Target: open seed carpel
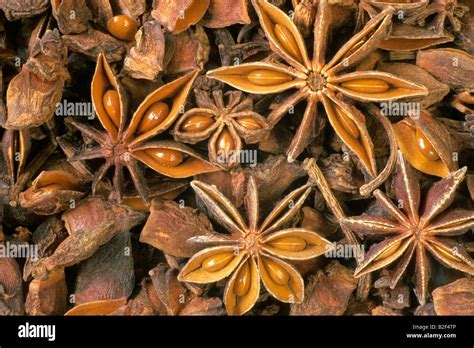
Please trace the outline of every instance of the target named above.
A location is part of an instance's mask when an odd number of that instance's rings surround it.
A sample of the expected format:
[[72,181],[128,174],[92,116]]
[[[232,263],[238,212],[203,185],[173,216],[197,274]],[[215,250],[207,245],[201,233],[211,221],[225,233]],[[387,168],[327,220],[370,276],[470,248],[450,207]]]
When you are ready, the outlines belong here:
[[209,77],[217,79],[246,92],[258,94],[278,93],[291,89],[297,89],[294,93],[276,105],[267,118],[271,125],[278,123],[291,107],[305,100],[307,104],[302,120],[287,151],[288,160],[293,161],[302,153],[312,136],[312,132],[318,112],[317,104],[322,103],[332,128],[350,150],[358,157],[368,179],[372,180],[379,175],[376,167],[372,141],[365,124],[365,116],[353,105],[346,101],[350,99],[364,103],[387,101],[426,95],[428,91],[425,87],[388,73],[376,71],[349,71],[359,62],[371,52],[387,37],[390,27],[393,9],[387,8],[367,23],[365,27],[340,48],[329,62],[325,61],[327,31],[333,18],[332,5],[324,1],[319,2],[314,28],[314,49],[312,61],[309,58],[304,40],[295,25],[287,15],[275,6],[263,0],[254,0],[253,4],[257,12],[261,24],[273,52],[289,65],[262,62],[251,63],[219,68],[208,72]]

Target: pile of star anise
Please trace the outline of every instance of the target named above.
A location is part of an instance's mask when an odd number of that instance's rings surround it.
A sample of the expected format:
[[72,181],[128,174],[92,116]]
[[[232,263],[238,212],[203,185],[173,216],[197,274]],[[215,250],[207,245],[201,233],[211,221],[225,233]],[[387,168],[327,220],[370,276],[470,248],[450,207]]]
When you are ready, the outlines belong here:
[[0,0],[0,114],[2,149],[0,171],[0,315],[474,315],[474,5],[467,0],[5,0]]

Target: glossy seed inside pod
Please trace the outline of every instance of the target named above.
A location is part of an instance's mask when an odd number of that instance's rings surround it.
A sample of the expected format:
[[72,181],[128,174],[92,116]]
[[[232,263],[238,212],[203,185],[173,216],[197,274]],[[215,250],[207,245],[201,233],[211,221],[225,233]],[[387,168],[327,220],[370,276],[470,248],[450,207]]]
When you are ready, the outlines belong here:
[[280,84],[285,83],[291,80],[291,76],[288,75],[281,72],[274,71],[263,69],[259,69],[253,71],[249,73],[247,77],[249,81],[257,85],[264,86],[271,86]]
[[365,41],[365,39],[361,39],[361,40],[357,42],[345,53],[344,57],[348,57],[358,50],[360,47],[364,45]]
[[279,238],[270,242],[269,241],[269,245],[277,249],[288,251],[301,251],[305,249],[307,245],[306,241],[302,238],[293,236],[289,236],[285,237]]
[[265,261],[265,265],[269,275],[272,280],[277,284],[282,286],[288,284],[289,278],[289,273],[280,265],[279,264],[272,260],[267,258]]
[[144,114],[142,118],[138,127],[138,133],[144,133],[154,128],[160,124],[165,120],[169,113],[169,108],[167,104],[163,102],[156,102],[150,106]]
[[241,126],[247,129],[252,130],[257,130],[261,128],[260,124],[253,118],[251,117],[241,117],[235,120]]
[[372,94],[382,93],[388,90],[390,87],[388,83],[382,80],[376,79],[358,79],[354,80],[348,81],[342,83],[341,86],[346,89],[351,90],[356,92]]
[[338,106],[339,105],[334,104],[334,108],[336,113],[336,115],[340,123],[344,128],[352,137],[356,139],[359,137],[360,133],[358,128],[354,121],[350,118],[344,110]]
[[215,272],[220,270],[230,263],[235,256],[236,255],[232,252],[225,252],[227,253],[216,254],[209,257],[204,260],[201,265],[203,269],[209,272]]
[[138,29],[136,21],[132,18],[128,16],[124,15],[117,15],[108,20],[107,24],[107,28],[110,33],[111,34],[118,39],[128,41],[134,40],[135,35]]
[[275,24],[274,28],[274,32],[277,39],[283,46],[292,57],[299,61],[303,60],[302,59],[297,43],[293,35],[289,29],[285,26],[279,24]]
[[183,153],[179,151],[171,149],[158,148],[156,149],[149,149],[145,150],[146,153],[161,165],[169,167],[174,167],[182,163],[184,158]]
[[120,124],[120,106],[119,95],[117,91],[115,90],[109,90],[104,94],[103,99],[103,103],[105,110],[116,127],[119,128]]
[[420,151],[425,157],[431,161],[435,161],[439,159],[439,155],[438,154],[432,145],[421,130],[421,129],[417,127],[415,132],[416,142],[417,140],[417,145]]
[[230,151],[234,150],[235,146],[234,141],[230,132],[226,129],[224,129],[220,134],[217,140],[216,149],[217,149],[217,153],[226,156],[230,154]]
[[234,290],[235,295],[240,296],[241,296],[245,295],[248,291],[250,287],[250,278],[251,274],[250,269],[249,262],[245,262],[245,263],[240,270],[235,281],[233,290]]
[[396,242],[392,245],[389,247],[383,252],[377,256],[377,260],[381,260],[386,258],[387,257],[388,257],[399,248],[402,243],[401,239],[400,241]]
[[186,119],[181,126],[181,131],[186,132],[191,132],[191,133],[203,131],[209,127],[213,122],[213,120],[211,117],[204,115],[195,115]]

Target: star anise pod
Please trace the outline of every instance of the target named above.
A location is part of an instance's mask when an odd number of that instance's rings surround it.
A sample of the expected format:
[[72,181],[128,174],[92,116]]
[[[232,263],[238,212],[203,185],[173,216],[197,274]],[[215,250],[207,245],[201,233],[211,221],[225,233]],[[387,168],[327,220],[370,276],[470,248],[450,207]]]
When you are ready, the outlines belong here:
[[455,150],[454,140],[447,129],[437,119],[432,117],[430,113],[423,109],[419,115],[411,115],[393,125],[398,145],[408,162],[415,168],[424,173],[444,177],[450,173],[458,169],[457,163],[454,159],[453,154]]
[[239,161],[239,155],[242,149],[242,138],[249,144],[256,143],[261,140],[267,135],[270,128],[267,121],[264,117],[253,111],[253,100],[249,97],[243,98],[241,91],[230,91],[224,94],[221,89],[212,92],[213,100],[206,91],[197,90],[195,94],[198,107],[188,111],[177,119],[174,129],[174,136],[176,140],[194,144],[209,138],[208,149],[210,161],[226,168],[235,167]]
[[85,149],[71,158],[72,161],[100,158],[106,158],[105,162],[95,174],[92,185],[92,191],[95,192],[97,185],[111,167],[115,166],[113,181],[114,185],[114,198],[121,202],[123,194],[123,166],[127,167],[133,182],[143,201],[148,202],[148,191],[143,171],[139,165],[139,161],[159,173],[174,178],[183,178],[220,169],[212,165],[196,152],[182,144],[167,140],[159,141],[149,141],[154,137],[168,129],[176,119],[185,102],[198,70],[193,71],[156,89],[147,96],[134,112],[131,120],[127,123],[128,102],[126,92],[119,82],[103,54],[99,54],[91,88],[91,96],[95,112],[101,124],[107,132],[101,132],[90,125],[72,118],[67,119],[68,123],[96,142],[100,146]]
[[426,8],[430,0],[417,0],[413,1],[409,0],[391,0],[387,1],[373,0],[361,0],[358,6],[359,6],[357,22],[356,28],[360,29],[369,19],[374,17],[384,9],[388,7],[394,7],[395,13],[404,15],[399,19],[405,22],[412,16],[417,14],[426,9]]
[[191,184],[198,196],[204,203],[214,218],[229,231],[231,235],[225,235],[213,237],[191,238],[201,242],[208,242],[219,245],[202,250],[194,255],[183,268],[177,278],[181,281],[204,283],[216,282],[231,275],[224,292],[224,300],[228,315],[241,315],[250,310],[258,299],[260,291],[260,278],[269,293],[282,302],[301,303],[304,297],[304,283],[302,277],[294,267],[282,260],[306,260],[320,255],[332,248],[332,244],[314,232],[300,228],[288,227],[312,189],[305,185],[291,192],[276,205],[263,222],[259,226],[259,200],[255,181],[252,176],[248,181],[246,201],[248,219],[247,223],[237,209],[227,198],[214,187],[199,181],[193,181]]
[[244,91],[259,94],[267,94],[281,92],[294,88],[298,90],[275,106],[269,115],[267,120],[274,126],[291,108],[301,101],[306,100],[307,104],[302,121],[287,151],[288,160],[293,161],[302,153],[312,136],[318,115],[318,102],[322,103],[332,127],[348,148],[358,157],[370,180],[377,176],[377,172],[372,141],[365,124],[365,117],[354,105],[347,103],[347,98],[362,102],[379,102],[423,95],[427,94],[426,88],[390,74],[376,71],[364,71],[342,72],[352,68],[370,53],[376,49],[378,44],[388,36],[393,9],[388,8],[377,15],[358,33],[342,46],[329,63],[325,61],[327,43],[330,27],[337,19],[330,4],[325,0],[319,2],[314,28],[314,51],[312,60],[309,59],[306,46],[302,36],[290,18],[280,9],[266,1],[260,0],[252,0],[262,27],[274,53],[290,65],[271,62],[258,62],[224,67],[208,72],[209,77],[217,79]]
[[474,276],[474,261],[467,252],[463,244],[450,237],[462,235],[474,226],[474,211],[465,209],[457,208],[445,211],[454,200],[456,190],[464,178],[467,168],[463,168],[451,173],[443,179],[432,185],[426,192],[424,204],[420,204],[420,186],[411,167],[399,152],[398,170],[393,183],[396,197],[399,202],[398,206],[380,190],[375,190],[374,195],[379,205],[390,215],[391,219],[380,216],[372,216],[365,214],[360,216],[341,219],[341,223],[362,236],[374,238],[387,238],[371,247],[355,271],[355,276],[359,277],[397,262],[390,275],[390,287],[393,289],[404,273],[411,260],[415,254],[415,293],[421,305],[426,302],[427,293],[430,276],[429,253],[444,266],[456,269]]

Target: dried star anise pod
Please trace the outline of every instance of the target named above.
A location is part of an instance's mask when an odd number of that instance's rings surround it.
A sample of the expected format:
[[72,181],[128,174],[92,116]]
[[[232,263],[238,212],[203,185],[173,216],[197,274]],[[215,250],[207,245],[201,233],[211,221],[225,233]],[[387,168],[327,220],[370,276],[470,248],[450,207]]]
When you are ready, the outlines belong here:
[[386,8],[391,7],[395,10],[395,14],[402,14],[400,19],[404,22],[421,10],[427,7],[429,0],[390,0],[386,1],[382,0],[361,0],[359,3],[359,8],[357,20],[357,28],[362,28],[366,23],[369,19],[374,17]]
[[123,166],[127,167],[136,188],[144,202],[148,202],[148,191],[143,171],[139,164],[139,161],[159,173],[174,178],[182,178],[205,172],[220,170],[205,160],[197,153],[184,145],[170,141],[150,141],[153,137],[165,131],[174,122],[185,102],[190,89],[198,71],[193,71],[157,89],[148,95],[134,113],[131,120],[127,123],[128,109],[128,102],[126,93],[103,55],[99,54],[97,64],[91,87],[91,96],[94,108],[100,122],[106,132],[101,132],[90,125],[72,118],[66,120],[67,122],[95,141],[100,146],[82,150],[70,160],[80,160],[100,158],[105,158],[106,161],[95,174],[91,189],[94,194],[100,180],[104,177],[110,167],[115,166],[113,198],[122,201],[123,197]]
[[334,130],[348,148],[359,158],[370,180],[377,176],[377,171],[371,138],[365,124],[365,116],[354,106],[345,100],[350,99],[363,102],[376,102],[427,95],[427,88],[390,74],[376,71],[355,71],[347,73],[342,72],[352,68],[372,51],[387,37],[391,23],[392,9],[388,8],[373,18],[363,29],[344,44],[329,62],[324,62],[330,26],[336,19],[333,14],[333,6],[325,0],[320,1],[314,25],[314,51],[312,60],[309,59],[306,46],[302,36],[290,18],[282,11],[266,1],[254,0],[253,2],[266,36],[274,53],[291,66],[278,63],[260,62],[224,67],[208,72],[208,76],[224,82],[244,91],[259,94],[282,92],[295,87],[297,91],[276,105],[267,118],[273,126],[293,107],[301,101],[306,100],[307,104],[302,121],[287,151],[288,160],[293,161],[302,153],[313,134],[318,112],[318,103],[322,102],[330,123]]
[[[21,72],[12,79],[8,86],[6,98],[8,112],[6,121],[4,127],[10,129],[22,129],[40,126],[52,118],[55,111],[56,105],[61,99],[65,82],[70,77],[67,69],[65,66],[67,59],[67,50],[63,42],[58,30],[49,30],[48,28],[40,38],[33,35],[30,41],[29,56],[28,60],[22,67]],[[37,29],[38,31],[43,27],[41,21]]]
[[311,190],[307,185],[303,186],[293,191],[280,201],[259,226],[259,200],[255,181],[252,176],[248,181],[246,203],[248,218],[247,223],[235,206],[221,193],[212,186],[194,180],[191,184],[197,195],[204,203],[215,220],[229,231],[231,235],[225,235],[212,237],[192,238],[191,240],[210,243],[219,245],[202,250],[194,255],[182,269],[178,277],[180,281],[199,283],[213,283],[231,275],[224,292],[224,301],[228,315],[242,315],[251,309],[257,301],[260,291],[260,278],[269,293],[282,302],[300,303],[304,296],[304,283],[302,277],[293,266],[282,260],[306,260],[320,255],[332,248],[332,244],[312,231],[288,226],[300,209]]
[[31,17],[35,16],[44,12],[49,8],[50,2],[49,0],[0,0],[0,8],[4,13],[6,17],[9,21],[13,21],[18,19]]
[[462,24],[461,20],[464,15],[469,12],[469,7],[458,2],[458,0],[433,0],[424,8],[414,14],[406,23],[417,23],[420,25],[425,25],[426,20],[429,19],[428,29],[433,30],[436,32],[443,32],[448,22],[451,30],[458,33],[462,28]]
[[411,115],[395,124],[393,126],[399,147],[407,160],[413,167],[424,173],[441,177],[446,177],[449,173],[458,169],[457,163],[454,159],[454,146],[452,137],[446,128],[426,111],[422,110],[419,115]]
[[154,0],[153,5],[153,10],[151,14],[154,18],[158,19],[166,29],[174,34],[177,34],[185,30],[199,21],[205,14],[209,6],[210,0]]
[[198,107],[190,110],[180,116],[175,125],[173,134],[176,140],[194,144],[209,138],[208,151],[210,161],[225,168],[235,167],[239,162],[239,155],[242,149],[242,138],[249,144],[256,143],[261,140],[267,135],[270,128],[265,118],[253,111],[253,100],[249,97],[244,97],[240,91],[230,91],[223,94],[222,90],[212,91],[213,100],[206,91],[198,90],[195,94]]
[[426,302],[430,276],[429,253],[442,264],[469,274],[474,275],[474,261],[469,255],[462,244],[450,237],[462,235],[474,226],[474,211],[460,208],[445,211],[453,201],[457,188],[464,178],[467,168],[463,168],[451,173],[443,179],[432,185],[426,193],[424,204],[420,205],[420,187],[413,170],[400,153],[397,173],[393,184],[399,207],[379,189],[373,192],[378,203],[393,219],[378,216],[364,215],[341,219],[341,223],[361,235],[374,238],[387,238],[371,247],[358,267],[355,271],[355,276],[358,277],[385,267],[393,263],[398,262],[390,275],[390,287],[393,289],[401,278],[414,255],[415,255],[415,293],[421,305]]

